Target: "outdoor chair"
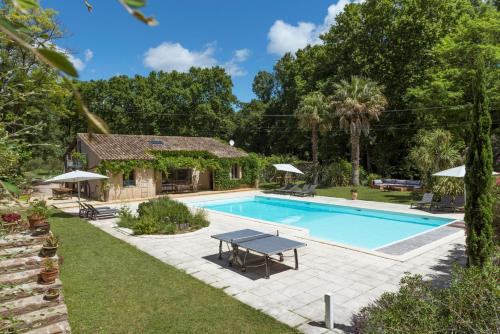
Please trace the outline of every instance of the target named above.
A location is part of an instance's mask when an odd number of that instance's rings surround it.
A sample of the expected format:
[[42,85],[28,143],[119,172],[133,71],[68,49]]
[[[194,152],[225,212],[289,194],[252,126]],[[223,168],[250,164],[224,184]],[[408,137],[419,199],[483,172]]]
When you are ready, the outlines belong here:
[[278,193],[282,191],[287,191],[291,189],[294,185],[293,183],[288,183],[288,184],[282,187],[276,189],[272,189],[264,191],[264,193]]
[[96,208],[93,206],[89,204],[84,204],[88,207],[87,216],[87,217],[93,220],[106,217],[106,218],[115,217],[119,212],[119,210],[115,208],[106,207],[102,207]]
[[457,211],[461,209],[465,206],[465,197],[463,196],[456,196],[453,202],[450,206],[449,208],[453,211]]
[[430,206],[430,211],[432,211],[434,207],[434,209],[443,210],[451,207],[452,205],[452,197],[449,195],[444,195],[439,202],[433,202]]
[[295,196],[303,197],[310,196],[314,197],[316,193],[316,189],[317,185],[313,184],[314,185],[305,185],[304,187],[301,191],[295,192],[292,194]]
[[300,185],[295,184],[294,186],[289,189],[280,191],[281,192],[276,192],[279,194],[292,194],[297,191],[299,191],[301,190]]
[[432,205],[433,201],[434,194],[432,193],[424,193],[421,200],[417,202],[413,203],[413,201],[410,205],[410,208],[414,208],[412,207],[419,208],[425,208],[423,207],[428,206],[430,207]]

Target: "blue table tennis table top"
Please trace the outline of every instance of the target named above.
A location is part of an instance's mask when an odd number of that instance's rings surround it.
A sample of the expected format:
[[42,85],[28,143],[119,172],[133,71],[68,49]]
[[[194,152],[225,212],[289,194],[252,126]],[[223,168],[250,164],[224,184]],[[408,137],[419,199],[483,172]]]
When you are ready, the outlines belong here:
[[225,242],[233,244],[233,245],[266,255],[272,255],[306,246],[306,244],[278,236],[250,229],[239,230],[211,236],[213,238]]

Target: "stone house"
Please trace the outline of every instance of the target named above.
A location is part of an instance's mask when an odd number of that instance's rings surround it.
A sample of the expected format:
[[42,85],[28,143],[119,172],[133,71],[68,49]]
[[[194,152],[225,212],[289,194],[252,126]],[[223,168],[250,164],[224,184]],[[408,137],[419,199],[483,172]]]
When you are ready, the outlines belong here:
[[[210,168],[199,170],[193,167],[185,166],[161,170],[152,163],[157,160],[158,154],[171,154],[177,158],[190,157],[194,154],[203,155],[231,162],[227,171],[223,171],[225,177],[234,185],[238,187],[251,187],[255,184],[244,184],[246,170],[237,162],[248,157],[247,153],[241,150],[214,138],[200,137],[105,134],[98,134],[78,133],[75,140],[66,153],[64,158],[66,171],[81,169],[103,173],[110,177],[107,182],[97,181],[89,181],[82,184],[82,193],[91,199],[108,200],[126,200],[148,198],[166,193],[187,192],[195,192],[201,190],[212,190],[217,188],[214,179],[214,170]],[[103,166],[111,165],[130,165],[126,170],[103,170]]]

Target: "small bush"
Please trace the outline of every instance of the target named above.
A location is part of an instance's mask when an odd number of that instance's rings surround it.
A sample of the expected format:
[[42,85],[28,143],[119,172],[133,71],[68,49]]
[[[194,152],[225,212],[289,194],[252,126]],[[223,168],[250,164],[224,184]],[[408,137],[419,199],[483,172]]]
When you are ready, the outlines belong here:
[[498,283],[500,276],[500,271],[498,266],[491,264],[482,269],[473,267],[468,269],[456,267],[453,272],[450,287],[441,289],[432,287],[430,283],[423,280],[421,275],[405,276],[401,281],[400,291],[396,293],[385,293],[376,301],[363,309],[353,319],[353,327],[357,333],[464,333],[498,333],[500,329],[498,320],[500,305],[500,289]]
[[320,184],[323,186],[348,186],[351,181],[351,171],[352,173],[351,163],[345,160],[338,161],[323,167],[321,171],[320,180]]
[[364,185],[369,186],[371,186],[374,180],[381,180],[382,178],[382,176],[378,174],[372,173],[368,173],[366,176],[365,180]]
[[497,246],[500,242],[500,184],[495,184],[493,187],[492,196],[493,194],[493,224],[495,235],[495,239]]
[[193,231],[209,225],[205,212],[200,210],[193,214],[185,204],[164,197],[148,201],[140,204],[138,208],[138,216],[135,218],[129,210],[121,210],[120,215],[119,226],[133,229],[135,234],[173,234],[188,231]]

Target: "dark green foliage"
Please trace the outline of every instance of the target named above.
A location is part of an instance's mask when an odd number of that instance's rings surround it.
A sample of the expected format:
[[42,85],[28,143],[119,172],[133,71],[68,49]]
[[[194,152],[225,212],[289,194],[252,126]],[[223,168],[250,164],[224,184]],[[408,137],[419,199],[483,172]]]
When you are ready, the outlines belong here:
[[492,193],[493,199],[493,224],[495,240],[494,240],[496,245],[500,245],[500,184],[494,184]]
[[[341,160],[322,167],[320,171],[320,185],[325,187],[334,186],[345,186],[349,185],[351,181],[352,169],[352,164],[346,160]],[[366,172],[361,166],[360,171],[360,181],[362,184],[366,184]]]
[[489,265],[484,268],[471,267],[466,269],[459,267],[455,268],[452,277],[450,286],[446,288],[438,288],[432,287],[431,283],[424,281],[420,275],[412,276],[405,276],[401,281],[400,291],[396,293],[385,293],[376,301],[363,309],[353,319],[354,328],[357,333],[370,334],[401,333],[483,333],[497,333],[500,329],[498,321],[498,311],[500,307],[500,289],[498,283],[500,276],[499,266]]
[[136,235],[149,234],[173,234],[196,230],[209,225],[204,212],[200,210],[193,214],[185,204],[170,199],[166,197],[162,197],[139,204],[138,211],[138,216],[134,217],[128,209],[121,209],[119,225],[121,227],[131,228]]
[[471,129],[469,145],[467,153],[465,182],[466,186],[466,193],[465,219],[467,230],[467,247],[468,265],[475,265],[482,266],[488,261],[493,251],[492,202],[491,190],[492,182],[492,151],[490,130],[491,126],[491,120],[485,86],[484,60],[480,55],[477,60],[477,70],[473,88],[474,94],[474,105],[472,110]]

